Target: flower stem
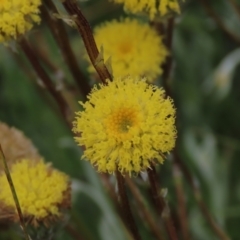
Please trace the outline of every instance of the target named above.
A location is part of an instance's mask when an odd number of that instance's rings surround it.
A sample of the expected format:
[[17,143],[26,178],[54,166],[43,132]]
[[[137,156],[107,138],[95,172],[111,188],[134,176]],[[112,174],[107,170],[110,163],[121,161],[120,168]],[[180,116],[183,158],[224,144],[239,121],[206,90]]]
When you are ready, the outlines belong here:
[[41,6],[41,11],[44,17],[44,18],[47,22],[52,34],[60,49],[64,58],[79,89],[82,93],[84,95],[84,99],[90,93],[91,89],[91,88],[86,78],[82,72],[79,67],[75,56],[70,45],[64,25],[62,21],[58,19],[54,19],[49,13],[46,7],[46,6],[47,6],[51,12],[51,13],[58,14],[57,8],[51,0],[46,0],[45,3],[46,5]]
[[82,238],[84,237],[80,235],[79,231],[75,231],[77,230],[72,226],[69,224],[65,226],[66,231],[74,238],[72,239],[79,240],[85,240],[85,238]]
[[175,227],[168,208],[167,204],[166,204],[164,199],[159,192],[160,187],[159,189],[157,182],[156,176],[156,172],[155,168],[152,163],[151,168],[147,170],[148,174],[148,176],[151,188],[151,192],[153,196],[154,202],[155,200],[155,205],[157,209],[159,216],[163,217],[166,228],[170,239],[172,240],[176,240],[178,239]]
[[173,175],[176,191],[176,192],[178,204],[179,225],[181,226],[182,235],[184,240],[191,240],[189,231],[186,207],[186,202],[184,196],[185,195],[183,190],[182,175],[182,174],[177,164],[173,164]]
[[13,198],[15,203],[19,218],[21,227],[22,229],[26,240],[30,240],[30,238],[27,232],[25,224],[23,215],[21,209],[20,205],[14,185],[13,181],[10,173],[2,148],[0,143],[0,159],[2,159],[4,165],[4,169],[7,179],[8,182],[12,193]]
[[146,221],[148,223],[149,227],[157,240],[163,240],[163,235],[159,229],[159,226],[157,225],[155,220],[150,212],[147,208],[145,204],[142,196],[139,190],[131,179],[127,176],[126,175],[125,179],[138,205],[138,207],[142,212],[142,214],[145,222]]
[[205,0],[199,0],[210,17],[213,19],[220,29],[221,29],[233,40],[237,43],[239,44],[240,42],[240,38],[234,33],[228,29],[221,19],[215,12],[209,3],[209,1]]
[[25,38],[21,38],[19,42],[19,44],[29,61],[38,76],[42,81],[49,92],[56,101],[65,120],[69,125],[71,128],[71,125],[69,121],[72,116],[67,103],[63,97],[55,88],[55,87],[50,78],[44,69],[39,62],[35,53],[32,49],[28,42]]
[[128,223],[125,220],[125,218],[123,214],[121,206],[119,205],[118,198],[118,194],[117,196],[114,188],[114,186],[110,183],[109,178],[110,177],[106,174],[101,174],[100,176],[105,188],[106,188],[109,195],[114,205],[114,206],[123,222],[127,227]]
[[238,3],[237,4],[236,0],[229,0],[229,2],[232,6],[236,13],[237,13],[238,17],[240,17],[240,7]]
[[82,13],[75,1],[71,0],[64,0],[62,4],[70,15],[72,16],[72,19],[75,23],[78,29],[78,30],[82,37],[86,49],[90,59],[99,76],[101,80],[104,84],[106,83],[106,79],[112,79],[112,77],[108,70],[103,61],[103,59],[99,59],[100,55],[100,53],[98,49],[94,38],[92,32],[91,28],[87,20]]
[[177,152],[177,148],[175,148],[174,153],[174,160],[177,165],[178,165],[187,181],[191,188],[193,192],[194,196],[201,211],[203,215],[209,224],[212,229],[219,238],[219,239],[224,240],[228,240],[230,239],[226,234],[218,225],[213,218],[207,207],[204,202],[200,191],[196,185],[195,186],[193,178],[192,176],[186,165],[184,163],[179,156]]
[[[170,81],[172,65],[172,56],[171,53],[166,59],[166,61],[163,66],[163,86],[165,90],[167,95],[170,95]],[[165,44],[169,52],[170,54],[171,52],[172,48],[172,44],[174,25],[174,19],[173,17],[168,19],[166,31],[166,40]]]
[[[42,35],[38,34],[35,35],[38,40],[37,46],[35,45],[34,47],[34,51],[38,57],[40,61],[43,65],[44,66],[46,66],[46,69],[50,71],[49,72],[53,73],[54,75],[58,72],[62,71],[62,69],[59,69],[57,65],[52,61],[51,60],[49,55],[45,47],[47,42],[42,38]],[[35,40],[34,38],[33,42]]]
[[118,192],[119,194],[121,207],[125,218],[125,220],[128,224],[128,227],[132,235],[135,240],[141,240],[140,234],[139,234],[131,211],[130,206],[127,195],[125,187],[125,182],[123,177],[121,173],[117,170],[116,173],[117,182],[118,186]]

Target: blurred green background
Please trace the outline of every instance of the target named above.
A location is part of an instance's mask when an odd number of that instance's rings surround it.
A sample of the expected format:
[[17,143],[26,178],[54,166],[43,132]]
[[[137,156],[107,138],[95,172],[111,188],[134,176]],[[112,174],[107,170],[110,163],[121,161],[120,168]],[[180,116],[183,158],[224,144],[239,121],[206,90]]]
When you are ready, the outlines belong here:
[[[173,68],[171,86],[177,110],[178,132],[178,139],[180,143],[179,154],[191,171],[197,184],[201,190],[209,210],[223,229],[227,232],[231,239],[236,240],[240,239],[240,117],[240,71],[239,67],[240,57],[240,44],[234,41],[218,27],[215,21],[207,15],[200,1],[188,0],[182,7],[182,16],[176,16],[173,43]],[[0,120],[23,131],[32,140],[46,160],[52,162],[54,166],[70,175],[74,180],[73,203],[70,222],[88,239],[100,240],[127,239],[127,235],[100,180],[98,175],[89,163],[81,160],[81,150],[76,146],[71,132],[66,126],[60,116],[51,106],[55,104],[51,97],[41,92],[35,83],[37,79],[26,60],[21,53],[17,53],[18,57],[27,68],[23,70],[9,49],[4,46],[0,46]],[[193,240],[211,240],[218,239],[213,233],[201,213],[185,179],[184,186],[190,232]],[[105,0],[78,1],[83,11],[93,26],[107,19],[118,18],[125,15],[121,6],[110,3]],[[29,39],[37,39],[36,44],[47,51],[56,66],[64,71],[68,86],[74,84],[48,28],[43,20],[42,24],[34,29],[30,34]],[[213,0],[209,2],[226,26],[240,38],[240,17],[235,10],[227,0]],[[161,168],[160,173],[162,186],[168,189],[168,200],[173,212],[177,211],[175,190],[173,182],[171,155]],[[86,75],[86,64],[82,59],[83,45],[77,32],[66,25],[74,51],[79,60],[79,64]],[[0,240],[19,239],[11,229],[0,231]],[[64,240],[73,239],[66,230],[60,229],[55,239]],[[140,230],[144,239],[154,239],[146,230]],[[240,1],[236,2],[240,8]]]

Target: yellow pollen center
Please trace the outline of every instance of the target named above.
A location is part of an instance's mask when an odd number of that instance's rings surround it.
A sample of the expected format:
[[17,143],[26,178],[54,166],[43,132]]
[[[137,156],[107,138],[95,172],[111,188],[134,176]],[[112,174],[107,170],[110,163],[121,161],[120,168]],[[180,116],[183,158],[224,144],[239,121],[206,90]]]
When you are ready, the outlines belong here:
[[111,134],[112,136],[121,137],[119,136],[124,135],[128,134],[131,129],[137,125],[139,121],[137,113],[136,108],[132,107],[122,107],[110,115],[107,119],[106,123],[109,134]]
[[0,0],[0,9],[1,9],[5,2],[5,0]]
[[120,53],[125,54],[129,53],[129,51],[130,53],[132,49],[132,45],[128,42],[122,42],[119,46],[119,48],[118,48],[120,52]]

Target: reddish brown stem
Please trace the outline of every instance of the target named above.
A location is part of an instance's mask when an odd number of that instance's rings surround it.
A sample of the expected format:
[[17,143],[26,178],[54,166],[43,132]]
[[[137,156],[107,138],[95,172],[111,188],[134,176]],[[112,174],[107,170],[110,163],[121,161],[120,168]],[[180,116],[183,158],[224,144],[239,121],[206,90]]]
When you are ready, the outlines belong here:
[[125,179],[138,205],[138,207],[142,213],[144,221],[145,221],[148,223],[149,227],[154,235],[155,237],[155,239],[162,240],[163,240],[163,235],[160,230],[160,228],[157,224],[157,222],[153,217],[149,210],[147,208],[146,204],[145,204],[142,196],[139,190],[136,186],[133,180],[126,176]]
[[178,165],[174,164],[173,167],[173,173],[176,191],[177,197],[178,207],[179,223],[181,227],[182,235],[184,240],[189,240],[191,239],[190,236],[188,224],[187,213],[186,207],[185,194],[183,190],[182,181],[182,173],[181,173],[179,168]]
[[114,204],[117,211],[123,222],[127,227],[128,225],[128,224],[125,220],[125,218],[123,214],[122,209],[118,202],[118,196],[115,192],[115,190],[113,186],[112,185],[109,180],[109,176],[106,175],[108,174],[101,174],[101,178],[103,183],[107,190]]
[[16,209],[19,217],[20,223],[20,225],[23,231],[25,239],[28,240],[30,240],[30,237],[27,232],[26,227],[26,226],[23,215],[19,201],[17,195],[12,178],[10,173],[6,159],[4,153],[2,149],[1,142],[0,144],[0,161],[2,160],[2,162],[0,162],[0,165],[3,162],[5,174],[13,197]]
[[203,215],[209,224],[212,229],[219,238],[219,239],[224,240],[230,240],[230,239],[226,234],[218,225],[213,218],[211,214],[208,210],[208,209],[203,200],[202,197],[201,193],[197,186],[195,185],[191,174],[187,167],[184,163],[180,158],[177,153],[177,149],[175,149],[174,152],[174,160],[177,165],[178,165],[185,177],[193,192],[194,196],[201,211]]
[[240,18],[240,8],[239,4],[235,1],[237,0],[229,0],[230,3],[235,11]]
[[[85,97],[90,93],[91,89],[90,85],[89,85],[88,81],[80,69],[78,65],[77,60],[73,52],[64,26],[62,21],[53,17],[54,16],[50,15],[46,7],[43,5],[41,9],[42,15],[43,13],[44,18],[47,22],[53,36],[59,47],[61,51],[65,61],[68,66],[75,81],[78,86],[79,89]],[[55,6],[51,0],[46,0],[45,3],[53,15],[53,13],[58,14],[57,8]]]
[[173,33],[174,27],[174,18],[170,18],[167,23],[166,38],[165,44],[168,50],[170,55],[166,58],[166,61],[163,66],[163,86],[165,90],[167,95],[169,96],[171,91],[170,90],[170,78],[172,66],[172,58],[171,54],[172,46]]
[[10,50],[10,55],[11,53],[16,62],[24,72],[28,78],[33,84],[33,85],[36,90],[46,102],[47,105],[51,107],[51,108],[55,113],[60,114],[57,107],[51,100],[47,94],[47,93],[42,87],[35,83],[36,75],[34,71],[26,65],[24,60],[23,62],[22,59],[19,54]]
[[[75,1],[71,0],[63,0],[63,5],[67,11],[72,17],[72,19],[75,23],[78,29],[78,30],[81,35],[86,49],[90,59],[100,78],[103,83],[106,83],[106,79],[112,79],[112,77],[104,63],[99,58],[99,51],[96,44],[95,40],[93,36],[91,28],[87,20],[82,13]],[[99,62],[96,61],[99,59]]]
[[77,231],[76,230],[76,229],[72,227],[72,226],[68,224],[69,225],[65,226],[66,231],[74,238],[72,239],[79,240],[85,240],[85,237],[84,239],[82,235],[79,235],[81,234]]
[[[45,48],[45,45],[46,43],[42,38],[38,43],[37,47],[35,44],[34,48],[34,52],[35,50],[37,56],[38,56],[40,60],[48,70],[54,73],[56,73],[61,70],[50,60],[48,53]],[[39,37],[41,36],[37,36],[37,39],[39,40]],[[40,45],[39,43],[41,41]]]
[[210,17],[213,19],[220,29],[222,29],[225,34],[237,43],[239,44],[240,42],[240,37],[239,37],[234,33],[227,28],[219,16],[216,14],[211,5],[210,5],[208,0],[199,0],[202,4],[204,8]]
[[19,40],[19,44],[30,63],[37,74],[38,76],[44,84],[46,88],[47,88],[49,92],[56,101],[58,105],[65,120],[71,125],[69,122],[70,112],[67,103],[61,94],[55,88],[55,87],[50,78],[44,69],[39,62],[35,53],[32,49],[28,42],[24,37]]
[[172,240],[176,240],[178,239],[176,231],[173,220],[172,220],[170,212],[166,203],[165,202],[164,198],[161,195],[159,191],[161,189],[158,186],[156,175],[156,171],[154,166],[152,164],[150,169],[147,170],[150,184],[151,188],[151,192],[153,196],[157,210],[159,216],[163,217],[166,228],[170,239]]
[[125,187],[125,183],[124,179],[122,175],[119,171],[116,171],[116,175],[118,187],[118,191],[120,199],[121,208],[124,215],[125,220],[128,224],[128,228],[132,235],[135,240],[141,240],[140,233],[139,235],[138,230],[135,222],[132,213],[128,199],[128,198]]

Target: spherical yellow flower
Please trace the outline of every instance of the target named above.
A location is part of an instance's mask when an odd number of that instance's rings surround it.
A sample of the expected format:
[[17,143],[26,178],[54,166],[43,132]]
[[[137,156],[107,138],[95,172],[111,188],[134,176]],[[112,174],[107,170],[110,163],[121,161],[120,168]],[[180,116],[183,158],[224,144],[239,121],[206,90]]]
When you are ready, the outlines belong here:
[[[34,161],[26,159],[20,161],[15,163],[11,167],[10,172],[24,218],[32,218],[37,222],[41,222],[48,218],[55,217],[59,217],[60,215],[61,206],[66,205],[66,195],[68,194],[69,199],[68,189],[69,191],[69,180],[67,176],[63,173],[59,171],[52,168],[49,164],[45,164],[42,160]],[[0,205],[6,208],[15,209],[15,203],[6,177],[3,172],[0,176]]]
[[172,100],[164,97],[164,90],[155,86],[147,84],[145,80],[141,80],[128,77],[128,79],[116,79],[112,82],[108,81],[106,85],[100,85],[100,89],[94,88],[88,98],[89,100],[85,103],[81,103],[84,109],[83,111],[77,112],[77,115],[73,131],[81,135],[75,138],[78,144],[85,147],[85,149],[83,157],[90,161],[92,164],[97,166],[98,171],[111,173],[118,169],[123,173],[137,173],[150,167],[150,161],[156,161],[163,162],[163,154],[172,150],[175,144],[176,133],[175,124],[175,110]]
[[[120,21],[113,21],[107,22],[96,28],[94,32],[94,36],[98,46],[103,46],[104,59],[107,60],[111,56],[112,69],[114,77],[124,77],[129,75],[136,77],[148,76],[148,81],[153,82],[156,78],[156,77],[162,73],[161,65],[165,60],[168,52],[162,41],[161,37],[157,33],[156,31],[147,24],[131,19],[127,18]],[[95,71],[92,65],[89,69],[91,72]]]
[[180,13],[180,9],[178,0],[159,0],[161,1],[153,0],[110,0],[118,3],[123,3],[124,5],[125,10],[133,13],[146,12],[149,14],[151,19],[152,19],[158,14],[160,14],[162,17],[171,11],[178,13]]
[[34,23],[38,23],[40,22],[39,11],[39,7],[41,4],[41,0],[0,0],[0,43],[2,42],[6,42],[10,40],[15,39],[19,36],[23,34],[31,29]]

